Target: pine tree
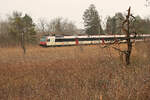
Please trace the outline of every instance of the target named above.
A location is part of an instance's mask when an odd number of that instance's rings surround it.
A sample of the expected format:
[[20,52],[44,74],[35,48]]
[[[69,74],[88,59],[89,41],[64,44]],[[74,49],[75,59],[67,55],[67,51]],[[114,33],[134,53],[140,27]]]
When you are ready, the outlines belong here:
[[124,18],[123,14],[119,12],[120,13],[116,13],[115,16],[111,17],[109,16],[106,23],[106,30],[107,34],[121,34],[122,22],[124,19]]
[[35,28],[35,24],[34,24],[32,19],[29,15],[25,14],[26,15],[22,18],[23,20],[24,26],[24,30],[23,30],[25,34],[25,40],[29,43],[34,43],[36,40],[35,36],[36,34]]
[[26,15],[22,16],[22,13],[14,12],[12,16],[10,16],[9,20],[10,24],[10,28],[9,31],[12,38],[16,44],[20,44],[22,40],[22,36],[24,37],[24,41],[28,42],[26,43],[31,43],[35,42],[36,39],[35,36],[36,35],[35,26],[32,19],[29,15],[25,14]]
[[88,9],[85,10],[83,17],[85,29],[86,33],[90,35],[93,34],[98,34],[102,33],[102,28],[100,23],[101,21],[98,13],[96,9],[95,5],[91,4]]
[[112,34],[112,19],[109,15],[106,22],[106,31],[105,29],[106,34]]

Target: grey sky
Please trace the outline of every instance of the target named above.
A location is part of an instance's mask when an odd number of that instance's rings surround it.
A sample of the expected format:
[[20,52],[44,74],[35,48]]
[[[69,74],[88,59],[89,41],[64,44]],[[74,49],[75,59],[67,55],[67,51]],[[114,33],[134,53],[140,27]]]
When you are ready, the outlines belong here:
[[34,21],[38,21],[39,18],[44,18],[48,20],[52,19],[56,17],[60,17],[67,18],[72,21],[75,22],[78,27],[82,27],[83,25],[82,16],[84,11],[88,8],[90,4],[95,4],[97,10],[98,10],[100,17],[101,15],[103,19],[104,18],[109,15],[113,15],[117,12],[122,12],[124,13],[128,8],[130,5],[132,8],[131,7],[133,14],[142,16],[143,17],[149,16],[150,14],[150,9],[149,7],[145,7],[146,0],[1,0],[0,5],[0,17],[4,18],[5,15],[10,14],[14,11],[19,11],[21,12],[30,14],[33,17]]

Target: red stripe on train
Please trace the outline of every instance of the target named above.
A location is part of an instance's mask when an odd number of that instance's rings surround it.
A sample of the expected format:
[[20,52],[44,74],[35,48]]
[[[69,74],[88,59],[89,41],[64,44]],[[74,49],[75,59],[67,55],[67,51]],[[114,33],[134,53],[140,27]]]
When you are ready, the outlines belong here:
[[40,45],[46,45],[46,42],[44,42],[40,41]]

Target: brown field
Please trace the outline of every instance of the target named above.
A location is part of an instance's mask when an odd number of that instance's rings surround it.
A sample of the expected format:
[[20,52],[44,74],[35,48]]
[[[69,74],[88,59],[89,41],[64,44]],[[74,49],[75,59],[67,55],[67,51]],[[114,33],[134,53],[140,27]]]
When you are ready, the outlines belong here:
[[[101,48],[101,46],[96,45],[82,46],[60,47],[49,48],[35,47],[27,47],[27,54],[23,56],[23,52],[21,48],[0,48],[0,100],[150,100],[150,52],[149,43],[139,43],[134,45],[131,60],[131,65],[126,67],[124,63],[121,59],[119,52],[111,48]],[[127,48],[123,44],[121,45],[114,45],[122,49]]]

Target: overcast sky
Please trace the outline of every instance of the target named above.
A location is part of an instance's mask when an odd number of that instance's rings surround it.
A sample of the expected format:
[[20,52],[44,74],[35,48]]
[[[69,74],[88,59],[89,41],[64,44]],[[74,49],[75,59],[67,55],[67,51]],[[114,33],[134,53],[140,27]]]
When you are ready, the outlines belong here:
[[88,8],[90,4],[94,4],[99,13],[100,17],[101,15],[103,19],[107,16],[109,15],[112,16],[117,12],[121,12],[125,13],[129,6],[131,6],[132,13],[135,15],[139,15],[142,17],[149,17],[150,13],[150,7],[146,7],[145,4],[146,4],[146,0],[1,0],[0,5],[0,16],[1,18],[5,18],[7,14],[11,14],[13,11],[17,11],[29,14],[30,15],[31,15],[35,22],[37,22],[39,18],[44,18],[48,20],[50,20],[56,17],[60,17],[67,18],[72,21],[79,27],[83,27],[83,22],[82,17],[85,10],[86,9]]

